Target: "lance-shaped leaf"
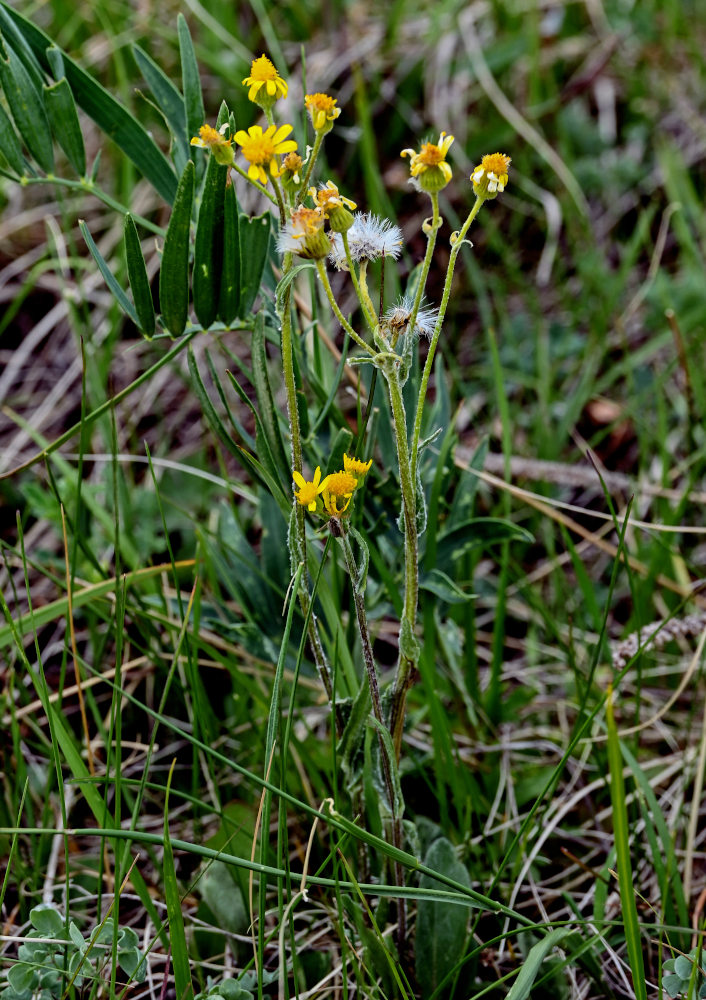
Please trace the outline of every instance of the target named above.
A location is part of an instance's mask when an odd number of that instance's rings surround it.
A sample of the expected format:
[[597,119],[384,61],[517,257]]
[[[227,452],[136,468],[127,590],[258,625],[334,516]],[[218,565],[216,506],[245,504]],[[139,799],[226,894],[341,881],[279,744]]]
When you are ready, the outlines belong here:
[[233,184],[227,181],[224,194],[223,217],[223,251],[218,316],[226,325],[230,325],[239,314],[241,279],[241,266],[238,205]]
[[86,172],[86,159],[84,141],[72,92],[67,80],[64,76],[56,83],[44,86],[45,105],[54,135],[77,174],[82,178]]
[[79,226],[89,249],[115,299],[126,314],[135,325],[139,326],[138,316],[135,309],[110,269],[94,241],[84,221],[79,219]]
[[205,120],[205,113],[199,72],[192,41],[186,20],[180,12],[177,19],[177,24],[182,70],[182,85],[186,118],[187,136],[195,136]]
[[155,312],[149,280],[140,242],[136,227],[131,215],[125,214],[124,237],[128,275],[138,320],[137,324],[142,333],[150,340],[155,333]]
[[267,212],[259,216],[250,218],[242,214],[239,221],[241,270],[240,315],[245,316],[249,314],[261,286],[263,273],[269,250],[271,231],[271,214]]
[[0,151],[11,168],[20,176],[24,175],[26,169],[22,152],[22,148],[13,126],[2,105],[0,105]]
[[[416,942],[416,971],[423,999],[429,998],[440,985],[462,956],[465,942],[468,916],[467,908],[429,899],[421,899],[418,906]],[[425,857],[425,865],[465,886],[470,887],[470,879],[466,869],[456,856],[453,846],[446,838],[441,837],[432,843]],[[439,883],[425,873],[420,880],[420,888],[440,888]]]
[[[209,153],[208,162],[199,211],[195,240],[193,277],[192,281],[194,308],[199,321],[207,329],[215,320],[218,312],[223,255],[223,227],[224,201],[228,167],[218,163],[214,155]],[[217,121],[218,128],[228,120],[228,109],[223,102]]]
[[41,96],[21,59],[7,42],[5,36],[0,31],[0,81],[14,121],[25,144],[40,167],[47,173],[51,173],[54,165],[51,135],[49,123]]
[[139,45],[133,44],[132,49],[134,57],[174,138],[179,154],[182,160],[180,170],[189,156],[189,148],[186,130],[186,117],[183,97],[177,88],[160,67]]
[[190,226],[194,192],[194,161],[188,160],[180,179],[164,243],[160,273],[159,292],[161,313],[165,328],[174,337],[180,336],[184,331],[188,317],[189,277],[188,273]]

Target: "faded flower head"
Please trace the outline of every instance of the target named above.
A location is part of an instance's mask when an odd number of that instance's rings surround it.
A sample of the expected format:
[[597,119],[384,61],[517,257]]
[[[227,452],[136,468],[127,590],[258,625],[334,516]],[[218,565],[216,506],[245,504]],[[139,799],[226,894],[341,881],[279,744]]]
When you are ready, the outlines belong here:
[[341,109],[336,107],[337,100],[323,93],[305,95],[305,106],[308,112],[315,131],[325,134],[332,129],[334,120],[341,114]]
[[252,62],[250,76],[243,79],[242,84],[249,87],[248,96],[249,100],[264,108],[270,108],[279,97],[286,97],[288,92],[288,85],[278,74],[274,64],[263,54]]
[[293,128],[290,124],[278,127],[271,125],[265,131],[259,126],[251,126],[247,131],[241,130],[236,132],[234,138],[236,143],[242,147],[242,152],[245,158],[250,164],[247,174],[250,179],[258,181],[264,185],[268,179],[264,167],[268,166],[272,177],[279,176],[280,171],[276,157],[294,151],[297,145],[296,141],[287,139]]
[[452,178],[451,168],[446,161],[446,156],[451,145],[454,141],[454,137],[442,131],[436,144],[431,142],[423,143],[419,153],[410,148],[402,150],[401,157],[410,156],[410,166],[411,180],[418,188],[427,192],[437,192],[446,186]]
[[332,231],[339,233],[348,231],[354,223],[354,217],[351,212],[357,208],[356,203],[340,194],[337,187],[332,181],[328,181],[318,189],[311,187],[308,192],[316,207],[321,209],[328,220]]
[[[413,299],[408,296],[402,296],[392,308],[388,310],[383,319],[384,325],[388,327],[394,340],[406,331],[412,317],[413,307]],[[422,304],[417,313],[414,325],[414,334],[432,338],[438,317],[438,309]]]
[[307,481],[299,471],[294,470],[292,475],[294,483],[298,488],[294,494],[297,501],[301,506],[305,506],[311,512],[315,512],[317,507],[317,498],[326,487],[329,477],[327,477],[321,482],[321,469],[317,466],[314,476],[313,481]]
[[324,231],[325,216],[321,208],[310,209],[303,205],[290,213],[290,220],[280,232],[277,242],[277,248],[281,254],[290,252],[307,259],[323,259],[328,256],[330,249],[330,242]]
[[229,128],[227,121],[218,130],[207,124],[202,125],[199,130],[199,135],[191,138],[190,145],[210,149],[219,165],[231,166],[234,161],[234,153],[231,144],[233,140],[225,138],[225,133]]
[[[355,213],[353,224],[347,233],[350,254],[353,261],[376,260],[381,257],[399,257],[403,243],[402,231],[389,221],[369,213]],[[349,270],[342,237],[336,233],[332,242],[330,258],[337,269]]]
[[508,182],[508,171],[511,161],[510,157],[502,153],[486,154],[482,159],[480,165],[476,167],[471,175],[475,195],[483,200],[496,198],[504,189]]

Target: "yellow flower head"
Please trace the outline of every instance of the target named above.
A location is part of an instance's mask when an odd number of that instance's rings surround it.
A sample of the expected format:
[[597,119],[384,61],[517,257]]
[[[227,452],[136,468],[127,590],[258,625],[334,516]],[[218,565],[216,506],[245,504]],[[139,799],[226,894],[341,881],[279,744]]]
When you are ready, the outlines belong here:
[[356,478],[356,480],[361,480],[368,472],[372,464],[372,458],[366,463],[351,457],[344,453],[343,459],[345,472]]
[[337,187],[332,181],[329,181],[318,190],[312,187],[308,192],[317,207],[323,211],[324,215],[329,221],[332,231],[338,233],[347,232],[352,226],[355,221],[351,211],[356,209],[356,203],[340,194]]
[[202,148],[209,148],[219,164],[227,166],[232,165],[234,158],[231,139],[226,139],[224,134],[228,127],[228,123],[224,123],[220,131],[207,124],[202,125],[199,130],[199,135],[192,138],[190,144]]
[[[324,507],[329,515],[333,517],[338,517],[346,511],[350,503],[351,498],[358,484],[357,479],[348,472],[340,471],[327,476],[322,486],[322,496]],[[337,506],[339,500],[346,500],[342,507]]]
[[298,209],[291,211],[290,220],[280,232],[277,242],[277,247],[280,253],[290,252],[307,259],[325,259],[330,251],[330,244],[329,239],[323,231],[325,219],[323,212],[319,207],[311,209],[301,205]]
[[471,179],[476,196],[485,199],[493,199],[504,190],[508,182],[508,171],[511,161],[510,157],[502,153],[486,154],[482,159],[480,165],[476,167],[471,175]]
[[337,100],[323,93],[305,95],[305,105],[310,117],[313,126],[316,131],[325,134],[332,129],[334,120],[340,115],[342,109],[336,108]]
[[300,488],[294,494],[297,501],[301,506],[306,506],[308,510],[312,512],[316,511],[318,495],[325,489],[329,478],[328,476],[321,482],[321,469],[317,465],[313,480],[308,482],[304,478],[301,473],[296,470],[293,471],[293,478],[295,485]]
[[278,127],[271,125],[265,131],[259,126],[251,126],[247,131],[241,130],[237,132],[234,137],[236,143],[242,147],[242,153],[250,165],[248,169],[248,177],[266,185],[268,177],[263,168],[267,165],[273,178],[279,176],[280,172],[276,157],[294,151],[297,145],[296,141],[286,139],[293,127],[289,124]]
[[249,87],[248,97],[250,101],[264,108],[271,108],[272,104],[280,97],[286,97],[288,92],[288,85],[278,74],[274,64],[263,54],[252,62],[250,76],[243,79],[242,84]]
[[410,171],[412,179],[423,190],[430,192],[439,191],[448,184],[452,177],[452,171],[446,160],[446,156],[451,145],[454,141],[454,137],[441,131],[437,144],[429,142],[423,144],[419,152],[409,149],[404,149],[401,153],[402,157],[410,156]]

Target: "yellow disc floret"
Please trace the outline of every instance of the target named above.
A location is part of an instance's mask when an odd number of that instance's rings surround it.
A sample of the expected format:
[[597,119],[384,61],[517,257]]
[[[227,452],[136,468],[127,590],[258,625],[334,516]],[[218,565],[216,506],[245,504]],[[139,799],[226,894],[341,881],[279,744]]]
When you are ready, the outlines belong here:
[[[352,496],[358,484],[357,479],[349,473],[344,471],[339,471],[328,476],[322,489],[322,497],[325,510],[333,517],[338,517],[345,512],[349,505]],[[343,506],[339,507],[338,502],[344,500]]]
[[343,458],[345,472],[359,480],[365,476],[369,470],[372,464],[372,457],[367,463],[348,456],[345,452]]
[[452,177],[451,167],[446,162],[446,156],[451,145],[454,141],[454,137],[441,131],[438,143],[423,143],[419,153],[410,148],[402,150],[401,157],[410,156],[410,171],[412,179],[423,190],[430,192],[438,191],[447,185]]
[[510,157],[502,153],[486,154],[482,159],[480,165],[476,167],[471,175],[471,179],[476,196],[485,200],[496,198],[505,188],[508,182],[508,171],[511,161]]
[[289,124],[278,127],[271,125],[265,131],[259,126],[251,126],[247,131],[241,130],[237,132],[234,137],[236,143],[242,147],[242,153],[250,165],[247,172],[250,179],[258,181],[264,185],[268,179],[264,167],[268,166],[272,177],[279,177],[280,170],[276,157],[294,151],[297,145],[296,141],[287,139],[293,127]]
[[250,101],[264,107],[270,107],[280,97],[286,97],[288,92],[288,85],[278,74],[274,64],[263,54],[252,62],[250,75],[242,80],[243,85],[249,87],[248,97]]
[[337,100],[323,93],[305,95],[305,105],[310,117],[314,129],[318,132],[326,133],[330,131],[333,126],[333,122],[341,114],[341,109],[336,107]]
[[295,498],[300,505],[305,507],[312,512],[316,511],[318,495],[325,489],[329,478],[328,476],[321,482],[321,469],[317,466],[314,476],[313,481],[306,481],[301,473],[295,469],[292,473],[295,485],[299,488],[295,492]]

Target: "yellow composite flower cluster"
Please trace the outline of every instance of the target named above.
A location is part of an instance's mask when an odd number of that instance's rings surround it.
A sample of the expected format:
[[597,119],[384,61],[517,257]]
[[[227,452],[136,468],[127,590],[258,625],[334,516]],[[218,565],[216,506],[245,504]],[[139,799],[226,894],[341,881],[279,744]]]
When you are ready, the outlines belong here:
[[297,503],[322,517],[341,517],[348,509],[354,493],[363,481],[372,464],[372,459],[365,463],[344,453],[344,468],[321,479],[321,469],[317,466],[312,481],[307,481],[299,471],[293,470],[293,480],[296,487],[294,494]]

